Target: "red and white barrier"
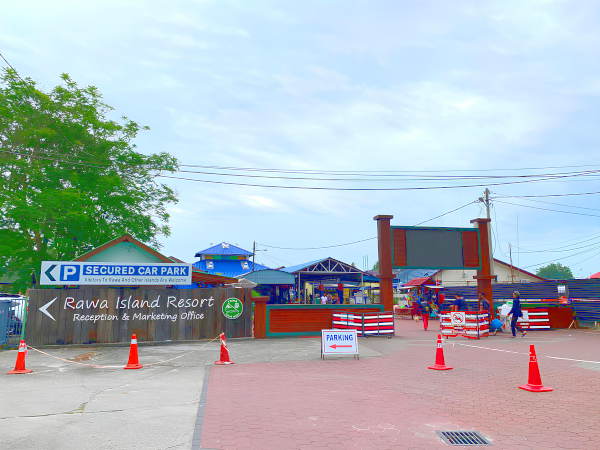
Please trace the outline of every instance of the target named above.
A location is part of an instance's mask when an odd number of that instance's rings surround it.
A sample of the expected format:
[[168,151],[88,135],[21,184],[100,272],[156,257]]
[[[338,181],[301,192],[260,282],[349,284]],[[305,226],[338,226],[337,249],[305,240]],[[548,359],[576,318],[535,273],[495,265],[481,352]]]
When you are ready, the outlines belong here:
[[447,338],[461,336],[471,339],[477,339],[489,336],[489,316],[487,312],[479,312],[459,311],[440,315],[440,324],[441,334]]
[[393,335],[395,331],[393,313],[389,312],[377,313],[357,313],[335,312],[332,315],[332,324],[334,329],[351,329],[356,330],[359,336]]
[[531,330],[550,329],[550,325],[549,312],[547,308],[529,308],[527,309],[523,309],[523,316],[518,321],[519,325],[524,329]]

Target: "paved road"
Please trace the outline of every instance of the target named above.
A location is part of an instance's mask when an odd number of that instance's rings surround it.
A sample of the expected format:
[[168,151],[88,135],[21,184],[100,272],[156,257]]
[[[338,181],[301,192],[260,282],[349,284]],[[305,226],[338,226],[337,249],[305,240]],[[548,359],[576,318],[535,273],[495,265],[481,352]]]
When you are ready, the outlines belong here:
[[[213,367],[219,345],[202,343],[139,347],[141,362],[147,364],[182,357],[139,370],[97,369],[55,359],[30,351],[26,360],[35,373],[28,375],[0,375],[0,448],[39,449],[174,449],[206,448],[233,449],[336,449],[435,448],[443,446],[434,431],[464,429],[480,431],[494,443],[494,448],[598,448],[600,430],[596,424],[600,411],[600,368],[598,346],[600,334],[567,331],[534,333],[523,339],[499,336],[480,341],[453,341],[477,347],[446,344],[446,362],[456,368],[450,372],[436,372],[425,369],[433,360],[435,331],[423,332],[411,321],[399,321],[398,338],[361,340],[361,359],[320,360],[318,339],[241,340],[229,343],[235,366]],[[46,350],[54,356],[95,365],[123,365],[127,357],[127,347],[99,347]],[[536,342],[544,382],[556,388],[552,393],[534,394],[515,389],[527,379],[527,344]],[[0,369],[11,369],[17,352],[0,352]],[[583,360],[550,359],[543,355]]]

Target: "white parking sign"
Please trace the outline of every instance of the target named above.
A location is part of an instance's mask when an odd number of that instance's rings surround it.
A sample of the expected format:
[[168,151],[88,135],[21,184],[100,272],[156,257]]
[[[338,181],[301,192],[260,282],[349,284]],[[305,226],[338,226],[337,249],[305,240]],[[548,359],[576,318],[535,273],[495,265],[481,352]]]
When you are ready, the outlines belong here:
[[322,360],[327,355],[354,355],[358,357],[358,351],[357,330],[322,330],[321,353]]

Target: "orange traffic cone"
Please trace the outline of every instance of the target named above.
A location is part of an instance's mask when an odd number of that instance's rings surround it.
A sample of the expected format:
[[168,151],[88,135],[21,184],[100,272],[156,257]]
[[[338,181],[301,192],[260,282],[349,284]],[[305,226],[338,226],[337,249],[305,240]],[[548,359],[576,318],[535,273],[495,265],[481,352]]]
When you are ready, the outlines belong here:
[[230,360],[229,352],[226,343],[226,337],[224,333],[221,333],[219,336],[221,345],[220,348],[220,357],[219,361],[215,361],[215,363],[213,364],[220,365],[228,365],[233,364],[235,363]]
[[536,353],[534,345],[530,345],[530,353],[529,368],[528,383],[525,385],[519,386],[519,388],[527,391],[536,392],[542,392],[553,391],[553,388],[543,386],[542,383],[538,365]]
[[32,370],[26,368],[25,359],[26,359],[27,347],[25,341],[21,340],[18,348],[18,352],[16,361],[14,369],[6,373],[9,374],[20,374],[31,373]]
[[127,365],[122,369],[139,369],[143,367],[139,362],[138,355],[138,351],[137,338],[136,334],[132,334],[131,339],[129,357]]
[[429,366],[428,369],[437,370],[452,370],[453,368],[445,365],[445,361],[444,356],[442,344],[442,335],[438,334],[436,354],[435,363],[433,366]]

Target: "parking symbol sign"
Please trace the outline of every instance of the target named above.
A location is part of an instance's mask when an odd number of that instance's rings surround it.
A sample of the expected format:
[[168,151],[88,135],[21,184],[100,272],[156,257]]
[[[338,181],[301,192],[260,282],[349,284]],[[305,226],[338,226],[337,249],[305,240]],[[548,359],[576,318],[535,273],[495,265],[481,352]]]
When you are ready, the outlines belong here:
[[80,271],[80,265],[62,265],[60,268],[60,281],[79,281]]

